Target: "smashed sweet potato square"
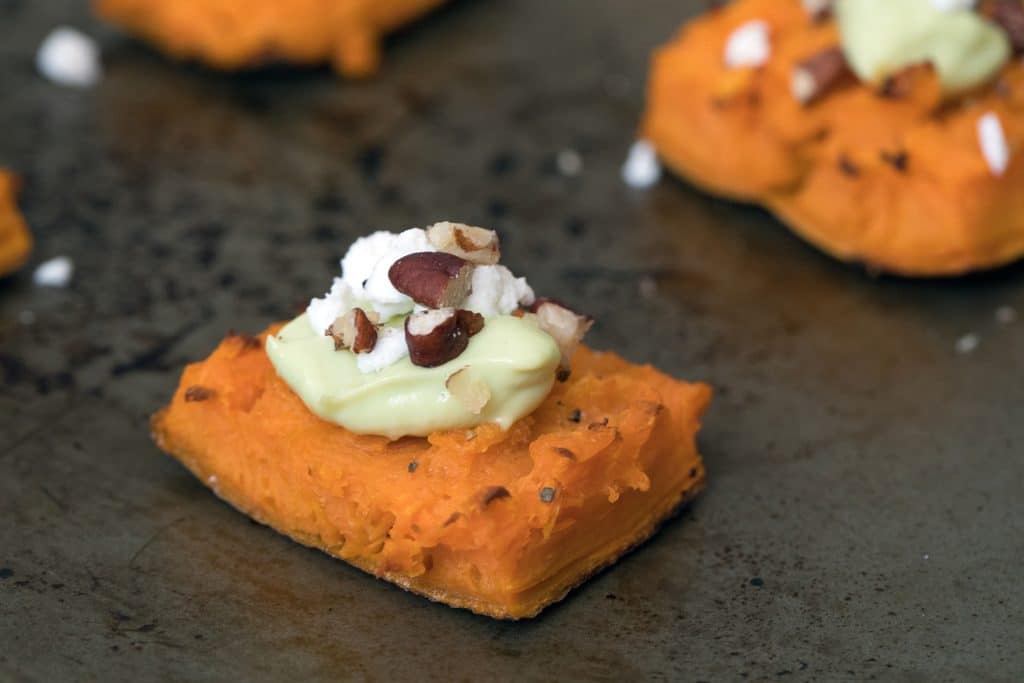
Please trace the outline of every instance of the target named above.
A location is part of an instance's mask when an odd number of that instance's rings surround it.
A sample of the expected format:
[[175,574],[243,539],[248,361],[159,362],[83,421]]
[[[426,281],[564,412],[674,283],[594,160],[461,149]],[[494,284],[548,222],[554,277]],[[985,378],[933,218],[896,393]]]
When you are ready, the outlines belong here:
[[557,385],[538,410],[503,432],[496,424],[399,439],[360,435],[315,417],[275,372],[263,348],[264,337],[280,328],[275,326],[260,338],[231,336],[206,360],[187,367],[171,404],[152,418],[153,435],[160,447],[178,459],[217,494],[243,512],[289,536],[430,599],[498,618],[516,619],[533,616],[642,541],[704,486],[704,469],[694,443],[700,419],[712,396],[709,386],[679,382],[650,367],[630,364],[613,354],[579,348],[568,380]]

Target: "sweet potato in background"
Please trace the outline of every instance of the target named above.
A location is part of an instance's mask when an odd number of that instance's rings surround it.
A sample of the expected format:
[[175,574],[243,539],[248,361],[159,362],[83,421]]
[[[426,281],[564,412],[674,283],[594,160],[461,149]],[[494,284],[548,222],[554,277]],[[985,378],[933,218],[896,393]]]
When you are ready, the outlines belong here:
[[380,60],[380,43],[384,35],[441,4],[445,0],[94,0],[99,15],[148,40],[173,57],[199,60],[215,68],[229,70],[256,67],[278,62],[302,64],[330,63],[342,75],[354,77],[366,76],[377,70]]
[[16,203],[18,181],[16,177],[0,168],[0,277],[9,274],[20,268],[27,260],[31,251],[32,243],[31,235]]
[[558,384],[539,409],[504,432],[494,424],[390,442],[383,437],[359,435],[315,417],[277,375],[265,352],[262,338],[233,336],[225,339],[207,360],[187,367],[171,404],[152,419],[153,434],[160,447],[181,461],[215,493],[245,513],[295,539],[431,599],[499,618],[531,617],[640,542],[703,486],[705,472],[693,441],[712,391],[705,385],[679,382],[647,366],[635,366],[612,354],[579,349],[569,381]]
[[[1006,264],[1024,255],[1024,166],[1019,156],[1024,140],[1024,63],[1012,58],[996,82],[958,99],[944,102],[935,76],[927,66],[910,70],[889,96],[850,77],[808,106],[801,105],[790,92],[792,67],[823,49],[839,44],[835,22],[812,22],[798,0],[738,0],[687,25],[673,42],[659,50],[654,57],[643,130],[671,169],[707,190],[730,198],[763,204],[801,236],[839,259],[865,263],[877,269],[913,276],[952,275]],[[723,47],[733,29],[755,18],[771,24],[772,57],[761,69],[728,69],[723,62]],[[1010,167],[1002,178],[993,177],[982,155],[976,132],[977,120],[988,111],[997,113],[1005,130],[1012,156]]]

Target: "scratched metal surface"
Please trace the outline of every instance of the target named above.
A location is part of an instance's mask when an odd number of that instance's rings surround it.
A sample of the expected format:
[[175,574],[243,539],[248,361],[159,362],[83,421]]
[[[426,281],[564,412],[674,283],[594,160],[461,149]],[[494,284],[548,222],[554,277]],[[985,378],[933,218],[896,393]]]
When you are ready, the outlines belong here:
[[[173,65],[93,22],[80,2],[0,0],[0,162],[24,173],[22,206],[39,239],[33,263],[61,253],[74,257],[77,275],[68,289],[33,288],[30,268],[0,285],[0,680],[282,679],[567,679],[1019,680],[1024,674],[1024,452],[1023,324],[998,324],[993,313],[1000,306],[1024,307],[1024,269],[1018,267],[970,280],[922,283],[876,278],[826,260],[759,211],[715,201],[670,178],[649,192],[629,191],[617,177],[640,108],[647,52],[701,3],[463,0],[391,41],[383,76],[363,84],[338,83],[325,71],[225,77]],[[694,507],[649,543],[533,622],[504,624],[426,602],[257,526],[219,501],[149,442],[145,418],[168,398],[186,361],[204,356],[229,328],[255,332],[328,283],[347,241],[370,228],[412,225],[453,216],[501,229],[511,266],[528,273],[537,288],[570,299],[599,319],[591,341],[684,377],[712,381],[718,392],[701,437],[711,485]],[[107,76],[93,91],[70,91],[45,83],[32,70],[33,49],[50,27],[65,22],[84,27],[103,42]],[[563,147],[579,151],[583,173],[565,178],[553,161]],[[971,355],[956,354],[955,340],[974,331],[982,342]]]

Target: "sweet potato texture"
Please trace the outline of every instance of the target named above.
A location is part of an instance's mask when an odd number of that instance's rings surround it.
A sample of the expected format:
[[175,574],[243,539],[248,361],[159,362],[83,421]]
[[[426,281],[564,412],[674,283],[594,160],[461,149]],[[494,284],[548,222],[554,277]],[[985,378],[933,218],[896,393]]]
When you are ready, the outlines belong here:
[[382,36],[441,4],[445,0],[94,0],[99,15],[148,40],[175,58],[200,60],[217,69],[231,70],[255,67],[277,62],[304,64],[330,63],[342,75],[356,77],[369,75],[378,69],[380,44]]
[[429,598],[498,618],[529,618],[650,535],[661,521],[703,488],[704,469],[693,440],[712,392],[706,385],[681,383],[647,366],[634,366],[614,355],[579,349],[570,380],[557,386],[538,410],[505,432],[493,425],[396,440],[357,434],[315,417],[275,372],[259,342],[247,337],[228,337],[207,360],[187,367],[172,403],[152,419],[157,445],[178,459],[216,493],[242,511],[286,535]]
[[[877,269],[913,276],[949,275],[1003,265],[1024,255],[1024,166],[1020,153],[1024,143],[1024,63],[1014,57],[994,83],[955,101],[943,101],[936,76],[927,66],[917,67],[892,83],[887,94],[849,77],[808,106],[802,106],[790,92],[793,66],[840,41],[834,22],[812,22],[798,0],[738,0],[687,25],[675,41],[659,50],[654,58],[642,131],[673,170],[712,192],[736,199],[762,203],[803,237],[839,259],[864,262]],[[769,22],[773,56],[761,69],[729,70],[722,61],[723,46],[733,29],[754,18]],[[991,110],[1002,122],[1012,155],[1010,166],[1003,177],[993,177],[982,155],[976,129],[978,118]]]
[[18,182],[16,177],[0,168],[0,276],[8,275],[23,266],[29,256],[32,246],[32,238],[27,226],[17,206],[16,199]]

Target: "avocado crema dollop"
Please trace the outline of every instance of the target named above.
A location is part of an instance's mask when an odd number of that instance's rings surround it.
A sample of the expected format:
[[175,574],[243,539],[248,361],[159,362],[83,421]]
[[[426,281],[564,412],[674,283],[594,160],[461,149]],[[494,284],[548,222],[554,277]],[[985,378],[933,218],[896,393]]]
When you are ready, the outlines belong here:
[[971,8],[942,8],[953,3],[941,3],[934,0],[837,0],[835,7],[844,52],[852,69],[861,80],[877,84],[910,66],[929,62],[935,67],[944,91],[951,96],[985,84],[1006,64],[1012,52],[1008,37],[1002,29]]
[[[407,356],[377,372],[361,373],[357,367],[355,354],[347,350],[336,350],[330,337],[315,334],[303,314],[267,340],[266,350],[279,376],[291,387],[313,413],[357,433],[382,435],[394,439],[409,435],[422,437],[436,430],[470,428],[485,423],[496,423],[505,429],[537,408],[552,389],[560,356],[555,340],[540,330],[532,319],[509,316],[491,317],[460,356],[434,369],[414,366]],[[446,384],[449,377],[464,368],[477,382],[484,382],[491,396],[477,415],[452,395]]]

